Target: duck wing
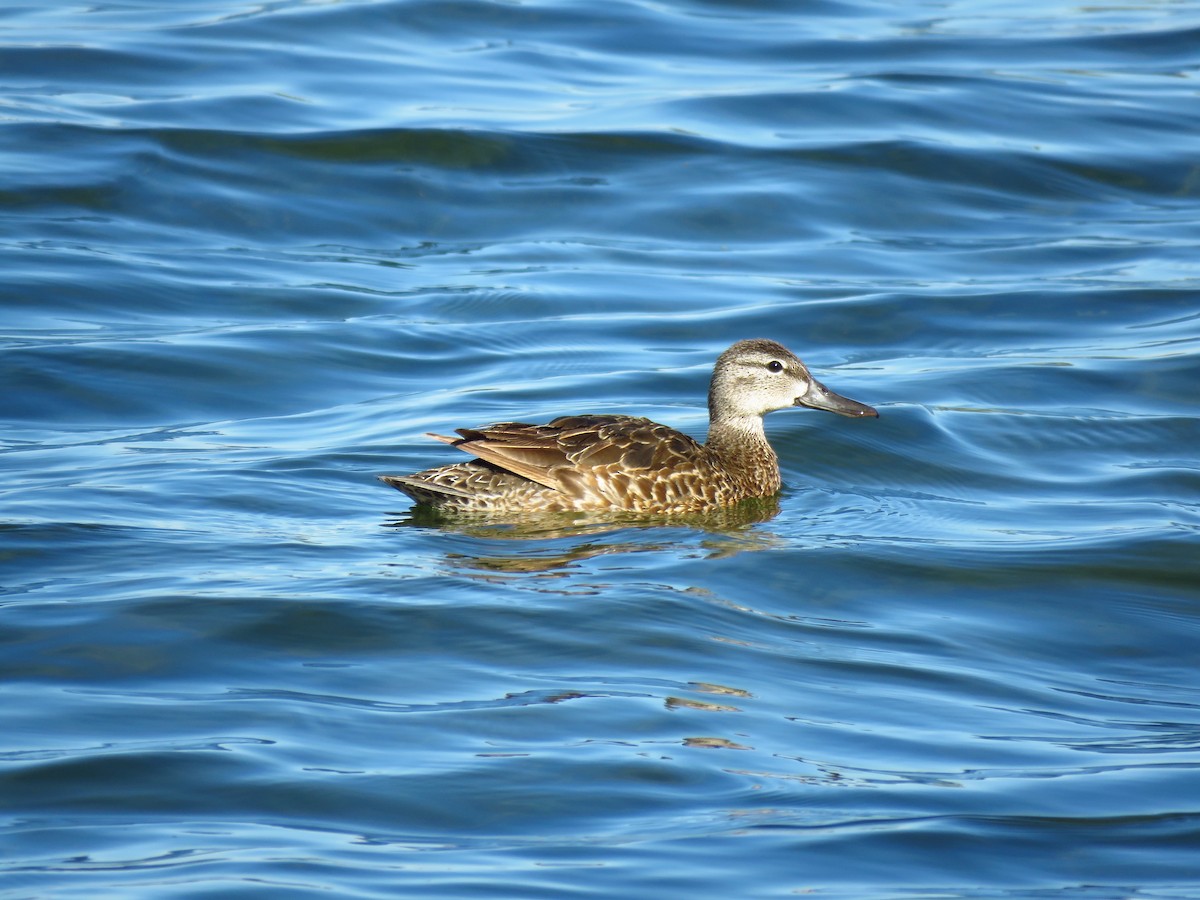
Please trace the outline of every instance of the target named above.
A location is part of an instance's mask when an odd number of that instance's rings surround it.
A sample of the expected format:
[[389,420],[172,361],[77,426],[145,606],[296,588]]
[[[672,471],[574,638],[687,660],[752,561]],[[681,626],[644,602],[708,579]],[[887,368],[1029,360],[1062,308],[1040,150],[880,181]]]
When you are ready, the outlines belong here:
[[481,459],[549,488],[574,494],[596,488],[614,474],[651,477],[655,471],[693,467],[702,454],[703,447],[689,436],[645,418],[610,415],[562,416],[545,425],[521,423],[499,423],[476,429],[458,429],[460,438],[431,435]]

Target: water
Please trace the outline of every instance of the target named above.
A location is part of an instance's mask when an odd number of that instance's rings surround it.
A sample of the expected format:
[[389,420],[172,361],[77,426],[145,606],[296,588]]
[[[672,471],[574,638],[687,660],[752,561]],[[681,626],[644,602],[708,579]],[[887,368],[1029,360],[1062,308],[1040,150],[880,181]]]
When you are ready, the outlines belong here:
[[[1200,4],[789,3],[145,2],[9,6],[0,13],[0,251],[3,255],[0,422],[0,895],[7,897],[461,897],[1200,898],[1200,634],[1197,242]],[[787,486],[778,501],[739,519],[446,528],[374,480],[455,459],[422,432],[587,411],[648,415],[702,437],[708,370],[728,343],[770,336],[796,349],[830,388],[880,408],[880,420],[854,421],[797,409],[767,419]]]

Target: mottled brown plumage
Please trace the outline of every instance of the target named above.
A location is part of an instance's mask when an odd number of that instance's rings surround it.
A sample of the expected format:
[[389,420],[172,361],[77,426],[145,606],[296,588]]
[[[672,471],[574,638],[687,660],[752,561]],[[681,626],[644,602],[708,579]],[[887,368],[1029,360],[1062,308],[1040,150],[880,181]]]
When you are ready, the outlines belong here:
[[816,381],[797,357],[777,342],[758,339],[736,342],[716,362],[709,392],[710,427],[704,445],[680,432],[647,419],[617,415],[562,416],[545,425],[499,423],[476,429],[458,429],[459,438],[430,435],[472,455],[476,459],[404,476],[379,476],[382,480],[421,503],[446,510],[500,513],[610,510],[655,513],[698,512],[776,493],[781,485],[777,459],[766,438],[762,420],[766,412],[792,406],[807,406],[853,417],[878,416],[873,408],[835,394]]

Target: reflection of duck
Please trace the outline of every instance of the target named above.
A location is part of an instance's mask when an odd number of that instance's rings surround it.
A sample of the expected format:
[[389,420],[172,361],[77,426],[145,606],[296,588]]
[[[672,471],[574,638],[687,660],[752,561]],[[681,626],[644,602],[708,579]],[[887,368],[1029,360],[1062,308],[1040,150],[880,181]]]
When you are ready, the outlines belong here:
[[781,486],[777,457],[766,439],[762,418],[769,411],[801,405],[853,417],[878,416],[873,408],[833,393],[816,381],[797,357],[775,341],[758,339],[736,342],[717,359],[709,390],[710,425],[706,444],[645,418],[611,415],[562,416],[546,425],[502,423],[478,429],[459,429],[460,438],[430,435],[473,455],[476,459],[404,476],[379,477],[418,502],[445,510],[499,513],[612,510],[672,514],[713,510],[748,498],[772,496]]
[[[457,545],[444,555],[443,564],[462,576],[491,583],[519,576],[522,586],[543,592],[571,595],[603,593],[607,583],[602,573],[606,566],[588,567],[588,561],[616,555],[671,553],[691,558],[720,559],[781,547],[786,542],[771,530],[757,527],[780,514],[779,494],[766,498],[751,498],[734,505],[701,512],[671,515],[606,511],[586,512],[528,513],[517,515],[447,513],[436,507],[414,505],[403,518],[386,524],[392,527],[430,528],[476,539]],[[577,576],[585,570],[593,573],[581,581]],[[537,581],[526,581],[525,576],[538,576]]]
[[[689,528],[702,533],[695,550],[707,558],[722,558],[778,546],[781,541],[775,534],[752,527],[769,521],[780,513],[779,495],[766,498],[751,498],[734,505],[701,512],[677,514],[665,521],[661,514],[620,512],[533,512],[518,516],[466,515],[445,512],[435,507],[415,505],[404,518],[387,524],[398,527],[437,528],[485,540],[492,543],[447,554],[446,561],[464,572],[522,573],[547,572],[568,568],[588,559],[613,554],[661,551],[679,546],[678,539],[665,542],[660,538],[642,538],[643,529],[661,528],[665,524]],[[522,547],[496,552],[497,541],[533,543],[533,549]],[[574,539],[564,546],[559,539]]]

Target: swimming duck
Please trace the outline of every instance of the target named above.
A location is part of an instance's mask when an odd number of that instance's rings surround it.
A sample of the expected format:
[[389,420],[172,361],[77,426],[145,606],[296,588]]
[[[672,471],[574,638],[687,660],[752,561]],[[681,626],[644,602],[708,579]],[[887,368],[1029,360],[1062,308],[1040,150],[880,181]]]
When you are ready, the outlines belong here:
[[798,357],[774,340],[752,339],[737,342],[721,354],[715,365],[708,394],[710,424],[705,444],[650,419],[620,415],[580,415],[559,417],[547,424],[499,423],[476,429],[457,429],[458,437],[429,434],[476,458],[404,476],[382,475],[378,478],[422,504],[448,511],[506,513],[608,510],[653,513],[701,512],[776,493],[782,487],[777,458],[766,438],[762,416],[771,411],[799,405],[852,417],[878,417],[876,409],[832,392],[815,379]]

